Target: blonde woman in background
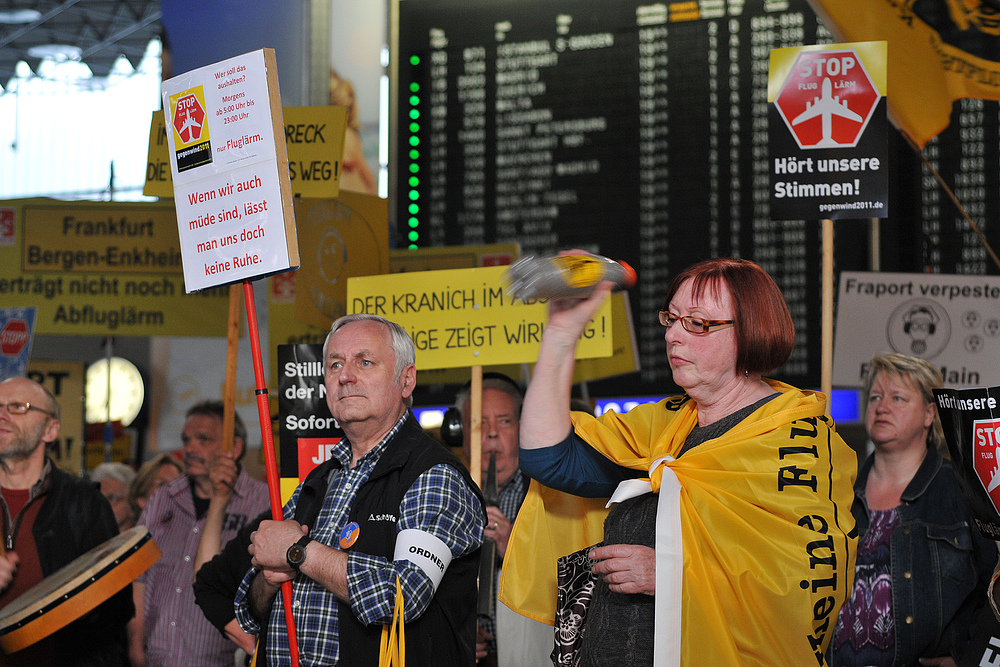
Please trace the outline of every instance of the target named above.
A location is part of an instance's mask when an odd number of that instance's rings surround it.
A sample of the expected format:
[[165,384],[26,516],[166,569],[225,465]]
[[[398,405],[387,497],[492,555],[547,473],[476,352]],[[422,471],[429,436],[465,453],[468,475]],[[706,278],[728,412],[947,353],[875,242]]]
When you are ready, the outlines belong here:
[[876,449],[861,468],[855,486],[854,514],[859,537],[853,593],[841,609],[831,647],[831,666],[861,665],[877,667],[920,665],[954,666],[967,642],[977,610],[986,603],[986,590],[997,556],[997,548],[974,527],[950,461],[941,456],[944,438],[932,391],[943,384],[939,370],[924,359],[898,354],[875,355],[868,366],[864,389],[867,402],[866,429]]
[[351,82],[340,77],[334,69],[330,70],[330,105],[347,106],[347,128],[345,138],[340,185],[342,189],[373,195],[377,193],[377,185],[376,180],[365,159],[360,135],[361,127],[359,120],[354,88]]
[[128,501],[137,518],[145,507],[148,499],[158,488],[184,472],[184,466],[176,457],[169,453],[162,453],[142,465],[129,486],[128,493]]

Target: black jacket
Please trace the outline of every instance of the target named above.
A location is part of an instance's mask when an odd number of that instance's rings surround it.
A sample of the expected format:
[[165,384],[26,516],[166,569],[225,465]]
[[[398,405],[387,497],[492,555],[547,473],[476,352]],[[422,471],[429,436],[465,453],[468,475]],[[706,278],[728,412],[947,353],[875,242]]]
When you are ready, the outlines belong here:
[[[397,534],[397,515],[404,496],[419,476],[437,464],[450,465],[463,476],[467,485],[482,499],[479,490],[457,458],[432,438],[425,434],[416,419],[410,417],[379,459],[368,480],[359,488],[348,518],[360,526],[358,539],[351,549],[393,560]],[[420,617],[405,624],[406,660],[409,665],[432,667],[471,665],[475,664],[475,641],[477,614],[477,582],[479,571],[480,552],[478,548],[464,556],[452,560],[428,607]],[[340,601],[339,623],[341,656],[352,656],[352,664],[377,666],[382,625],[364,626],[354,615],[349,604]],[[333,460],[331,465],[338,468],[340,462]],[[393,521],[383,520],[391,515]]]
[[[111,507],[94,483],[68,474],[52,464],[48,491],[39,499],[42,503],[32,528],[42,573],[47,577],[80,556],[117,535],[119,530]],[[61,665],[80,667],[128,665],[127,652],[126,624],[135,615],[131,585],[128,585],[99,606],[52,635],[51,639],[60,655]],[[17,658],[15,653],[8,660]]]
[[[446,610],[440,609],[445,597],[435,601],[419,620],[406,624],[407,654],[409,664],[474,664],[475,616],[479,549],[452,563],[438,592],[446,591],[449,599],[458,591],[465,591],[457,606],[449,603]],[[472,489],[479,493],[464,467],[450,452],[423,432],[418,422],[411,415],[381,457],[368,481],[359,491],[359,499],[372,497],[371,491],[377,487],[382,489],[388,476],[399,483],[392,500],[385,498],[392,514],[396,514],[403,494],[418,476],[437,463],[447,463],[460,472]],[[266,512],[247,525],[224,547],[223,551],[199,569],[194,583],[195,599],[209,620],[221,631],[234,618],[233,601],[240,583],[251,566],[248,550],[251,534],[262,520],[270,518],[270,513]],[[337,460],[330,460],[314,469],[303,483],[293,517],[298,523],[313,526],[323,503],[330,471],[339,466]],[[426,625],[455,625],[444,630],[454,637],[447,651],[425,654],[425,645],[432,637],[440,636],[440,631],[424,637],[428,630],[418,624],[426,618]],[[361,627],[348,607],[341,605],[341,634],[343,638],[346,619]],[[462,656],[458,663],[442,660],[443,656],[453,651]],[[263,648],[267,641],[261,641],[256,664],[266,664]],[[362,634],[380,636],[381,625],[362,630]],[[355,626],[349,642],[370,642],[358,635]],[[399,474],[405,465],[407,483]],[[393,545],[389,544],[387,557],[391,559]],[[356,514],[358,506],[352,509],[352,517]],[[373,655],[378,658],[377,644]],[[372,534],[363,529],[360,534]]]
[[[890,540],[893,611],[895,622],[895,666],[917,665],[918,658],[948,656],[958,659],[968,639],[978,610],[987,603],[986,591],[997,557],[997,549],[993,542],[983,537],[973,523],[951,463],[931,446],[918,470],[902,494],[899,509],[899,523]],[[865,491],[874,459],[872,455],[862,467],[855,484],[856,501],[852,509],[860,537],[864,536],[870,526]]]

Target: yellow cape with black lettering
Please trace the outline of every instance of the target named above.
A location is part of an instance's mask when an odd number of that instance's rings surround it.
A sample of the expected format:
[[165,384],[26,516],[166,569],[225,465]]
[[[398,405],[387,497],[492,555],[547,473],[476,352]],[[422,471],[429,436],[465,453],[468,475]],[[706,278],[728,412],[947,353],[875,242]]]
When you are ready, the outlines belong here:
[[[721,437],[701,444],[668,464],[680,482],[683,549],[683,589],[681,605],[681,665],[707,665],[821,665],[840,608],[853,586],[856,545],[851,507],[857,467],[855,452],[842,440],[825,414],[826,396],[766,380],[780,394]],[[518,613],[552,625],[557,595],[556,559],[602,540],[605,511],[597,500],[576,498],[533,482],[515,523],[504,562],[500,599]],[[624,415],[608,413],[599,418],[573,412],[575,432],[607,457],[629,468],[643,470],[661,456],[676,456],[697,421],[697,406],[684,395],[637,407]],[[659,491],[660,470],[651,479],[654,493]]]

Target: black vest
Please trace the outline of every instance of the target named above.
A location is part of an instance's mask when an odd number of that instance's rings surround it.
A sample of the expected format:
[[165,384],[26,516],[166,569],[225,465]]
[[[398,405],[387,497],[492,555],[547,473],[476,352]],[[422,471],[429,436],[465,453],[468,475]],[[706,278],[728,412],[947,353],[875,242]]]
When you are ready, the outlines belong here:
[[[438,442],[424,433],[416,419],[411,414],[382,454],[368,480],[361,487],[349,513],[350,521],[357,522],[360,528],[358,538],[350,550],[393,560],[399,508],[404,495],[419,476],[435,465],[446,464],[453,467],[482,501],[479,490],[460,461]],[[451,562],[429,606],[419,619],[405,623],[406,661],[412,667],[431,666],[471,666],[475,664],[475,648],[477,585],[480,549]],[[342,665],[377,666],[382,625],[366,626],[360,623],[348,604],[339,601],[340,645],[340,661]],[[304,482],[295,514],[298,520],[312,526],[326,492],[327,476],[331,469],[341,467],[334,458],[315,469]]]

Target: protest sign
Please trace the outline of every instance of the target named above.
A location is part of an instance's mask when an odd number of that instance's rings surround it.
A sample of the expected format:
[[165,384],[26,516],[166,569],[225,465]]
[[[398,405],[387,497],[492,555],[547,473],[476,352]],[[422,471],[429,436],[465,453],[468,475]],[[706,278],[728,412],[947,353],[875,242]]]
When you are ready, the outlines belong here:
[[[348,281],[347,308],[349,313],[369,313],[383,316],[399,324],[410,333],[417,347],[417,369],[466,367],[529,362],[536,361],[548,311],[548,302],[537,300],[521,301],[506,294],[500,282],[506,267],[494,267],[418,272],[353,278]],[[613,353],[610,303],[605,302],[586,328],[577,348],[577,358],[607,357]]]
[[1000,384],[1000,368],[992,361],[1000,350],[1000,278],[993,276],[961,276],[957,275],[850,272],[844,271],[840,276],[834,355],[835,362],[833,382],[839,386],[861,386],[869,359],[876,353],[895,352],[924,358],[940,368],[946,385],[958,387],[983,386]]
[[297,485],[312,469],[330,458],[330,449],[344,437],[326,402],[321,344],[277,345],[278,370],[279,439],[281,454],[281,466],[280,471],[283,503],[287,501]]
[[888,217],[888,163],[886,105],[886,42],[860,42],[783,48],[771,50],[768,84],[771,192],[769,213],[774,220]]
[[32,306],[22,308],[0,308],[0,381],[12,377],[19,377],[24,375],[29,360],[36,312]]
[[167,135],[186,291],[190,292],[276,273],[298,267],[298,253],[284,133],[273,50],[263,49],[182,74],[163,83],[163,102],[168,128]]
[[953,465],[974,520],[983,535],[992,540],[1000,540],[1000,440],[1000,387],[961,389],[934,389],[935,399]]

